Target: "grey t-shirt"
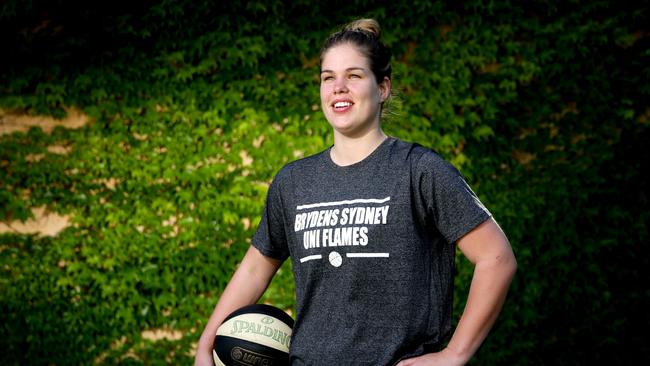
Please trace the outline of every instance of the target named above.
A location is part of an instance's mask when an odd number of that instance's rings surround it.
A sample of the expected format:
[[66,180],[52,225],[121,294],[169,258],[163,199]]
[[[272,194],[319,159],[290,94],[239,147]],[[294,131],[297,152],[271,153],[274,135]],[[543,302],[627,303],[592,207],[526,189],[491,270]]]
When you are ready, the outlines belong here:
[[435,350],[451,330],[454,255],[456,241],[488,218],[490,214],[454,167],[431,150],[393,138],[388,138],[369,156],[356,164],[340,167],[331,160],[329,150],[288,164],[279,171],[269,189],[265,210],[252,243],[264,255],[283,260],[291,256],[295,280],[297,311],[290,352],[293,365],[393,365],[400,359]]

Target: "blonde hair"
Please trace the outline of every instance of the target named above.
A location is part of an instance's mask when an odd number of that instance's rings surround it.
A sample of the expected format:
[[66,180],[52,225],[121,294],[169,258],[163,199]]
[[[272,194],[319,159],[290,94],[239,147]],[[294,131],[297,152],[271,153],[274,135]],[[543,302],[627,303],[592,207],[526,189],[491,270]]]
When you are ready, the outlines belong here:
[[351,22],[344,26],[343,29],[349,31],[361,31],[370,33],[374,35],[379,40],[381,36],[381,29],[379,24],[376,20],[368,18],[362,18],[364,19],[359,19]]

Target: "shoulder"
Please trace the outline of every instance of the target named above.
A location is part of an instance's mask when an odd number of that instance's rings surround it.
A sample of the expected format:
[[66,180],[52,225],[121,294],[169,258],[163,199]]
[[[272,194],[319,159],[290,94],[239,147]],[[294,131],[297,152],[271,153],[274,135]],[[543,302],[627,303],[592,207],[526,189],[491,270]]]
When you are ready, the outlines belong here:
[[293,182],[296,177],[303,176],[312,172],[319,172],[322,165],[323,156],[328,150],[323,151],[307,157],[292,161],[286,164],[278,171],[273,179],[273,185],[285,186]]
[[407,162],[411,167],[411,171],[419,173],[430,173],[442,171],[454,171],[456,170],[451,163],[447,161],[431,148],[425,147],[417,143],[405,141],[399,139],[395,139],[393,150],[393,156],[399,156]]
[[427,172],[434,173],[458,173],[458,170],[449,162],[433,150],[425,148],[422,148],[422,152],[417,161],[416,169],[418,172],[427,173]]
[[416,161],[425,153],[427,149],[417,143],[412,142],[393,137],[389,137],[390,141],[388,143],[389,147],[386,151],[390,160],[403,164],[407,162],[411,162]]

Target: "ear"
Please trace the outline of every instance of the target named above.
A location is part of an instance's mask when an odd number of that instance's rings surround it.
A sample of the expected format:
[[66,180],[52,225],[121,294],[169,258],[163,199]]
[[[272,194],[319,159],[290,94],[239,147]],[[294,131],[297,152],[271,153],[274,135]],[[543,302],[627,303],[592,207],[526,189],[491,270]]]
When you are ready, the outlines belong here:
[[391,80],[386,76],[385,76],[381,83],[378,84],[380,95],[380,100],[382,104],[388,97],[390,97],[391,91]]

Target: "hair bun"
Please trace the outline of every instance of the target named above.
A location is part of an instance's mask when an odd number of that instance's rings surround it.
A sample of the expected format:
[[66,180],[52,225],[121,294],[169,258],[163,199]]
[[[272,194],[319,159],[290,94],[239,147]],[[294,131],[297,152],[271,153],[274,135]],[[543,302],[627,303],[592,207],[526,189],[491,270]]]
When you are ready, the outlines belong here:
[[381,34],[381,29],[378,22],[373,19],[365,18],[363,19],[359,19],[349,23],[344,28],[344,30],[349,31],[359,31],[371,34],[378,39],[380,38]]

